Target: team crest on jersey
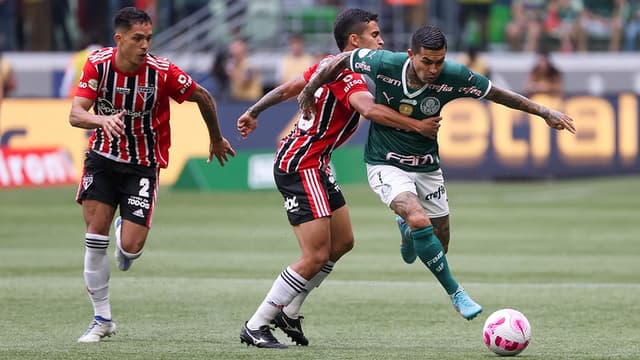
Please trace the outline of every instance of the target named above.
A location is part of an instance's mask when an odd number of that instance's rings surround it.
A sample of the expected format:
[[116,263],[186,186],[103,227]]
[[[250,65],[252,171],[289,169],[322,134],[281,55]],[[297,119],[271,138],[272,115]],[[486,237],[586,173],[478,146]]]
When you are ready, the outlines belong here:
[[413,106],[406,104],[400,104],[399,108],[399,112],[404,115],[406,115],[408,116],[412,114],[413,110]]
[[155,93],[155,86],[138,86],[137,89],[137,93],[144,99],[142,100],[146,100],[150,97]]
[[85,190],[89,188],[93,181],[93,176],[91,175],[87,175],[83,177],[82,182],[83,187]]
[[437,113],[440,109],[440,102],[437,98],[431,97],[425,97],[420,104],[420,111],[426,115],[433,115]]

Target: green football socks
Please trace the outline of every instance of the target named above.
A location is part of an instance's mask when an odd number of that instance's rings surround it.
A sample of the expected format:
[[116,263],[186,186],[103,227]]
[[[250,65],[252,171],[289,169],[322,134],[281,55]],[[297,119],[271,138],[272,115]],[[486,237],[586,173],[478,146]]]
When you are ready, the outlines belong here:
[[449,295],[453,294],[457,290],[459,285],[453,277],[449,269],[444,250],[438,238],[433,232],[433,226],[428,226],[423,228],[411,231],[411,237],[413,238],[415,250],[418,256],[428,269],[435,275],[437,279]]

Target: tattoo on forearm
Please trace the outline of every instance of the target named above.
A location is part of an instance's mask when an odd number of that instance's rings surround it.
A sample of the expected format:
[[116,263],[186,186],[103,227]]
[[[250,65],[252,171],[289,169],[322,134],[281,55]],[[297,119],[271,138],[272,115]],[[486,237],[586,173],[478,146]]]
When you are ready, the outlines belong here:
[[282,89],[277,87],[266,94],[247,110],[251,116],[257,118],[261,112],[270,107],[283,101],[284,100],[283,93]]
[[542,106],[519,94],[510,91],[497,88],[493,88],[488,99],[511,108],[523,111],[546,118],[548,115],[549,111],[546,107]]

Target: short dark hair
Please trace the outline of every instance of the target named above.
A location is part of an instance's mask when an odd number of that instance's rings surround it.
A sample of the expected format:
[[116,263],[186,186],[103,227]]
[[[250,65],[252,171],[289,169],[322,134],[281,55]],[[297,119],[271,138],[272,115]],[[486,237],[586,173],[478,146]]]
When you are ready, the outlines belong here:
[[334,24],[334,35],[336,43],[341,52],[346,47],[349,35],[352,34],[361,34],[365,29],[366,24],[372,21],[378,21],[378,15],[362,9],[352,8],[344,11],[338,15]]
[[117,12],[114,18],[114,23],[115,29],[122,29],[127,31],[131,29],[134,24],[141,24],[152,23],[150,16],[145,12],[141,10],[134,7],[124,7]]
[[424,25],[417,29],[414,33],[412,37],[411,46],[412,51],[418,53],[422,47],[429,50],[439,50],[447,48],[447,41],[445,36],[439,28],[435,26],[431,25]]

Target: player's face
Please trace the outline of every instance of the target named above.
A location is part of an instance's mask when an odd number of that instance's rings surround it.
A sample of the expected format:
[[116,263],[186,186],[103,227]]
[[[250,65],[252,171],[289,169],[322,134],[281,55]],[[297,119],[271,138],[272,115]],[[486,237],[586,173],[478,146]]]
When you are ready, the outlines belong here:
[[384,43],[377,21],[370,21],[366,26],[365,30],[355,38],[356,48],[367,48],[373,50],[378,50],[383,48]]
[[118,49],[118,54],[129,69],[121,69],[125,71],[137,68],[144,63],[145,57],[149,50],[152,36],[152,23],[135,23],[129,31],[116,32],[115,38]]
[[409,48],[408,53],[411,59],[412,65],[418,79],[424,83],[433,83],[440,74],[444,66],[446,51],[446,49],[432,50],[421,48],[419,53],[415,53]]

